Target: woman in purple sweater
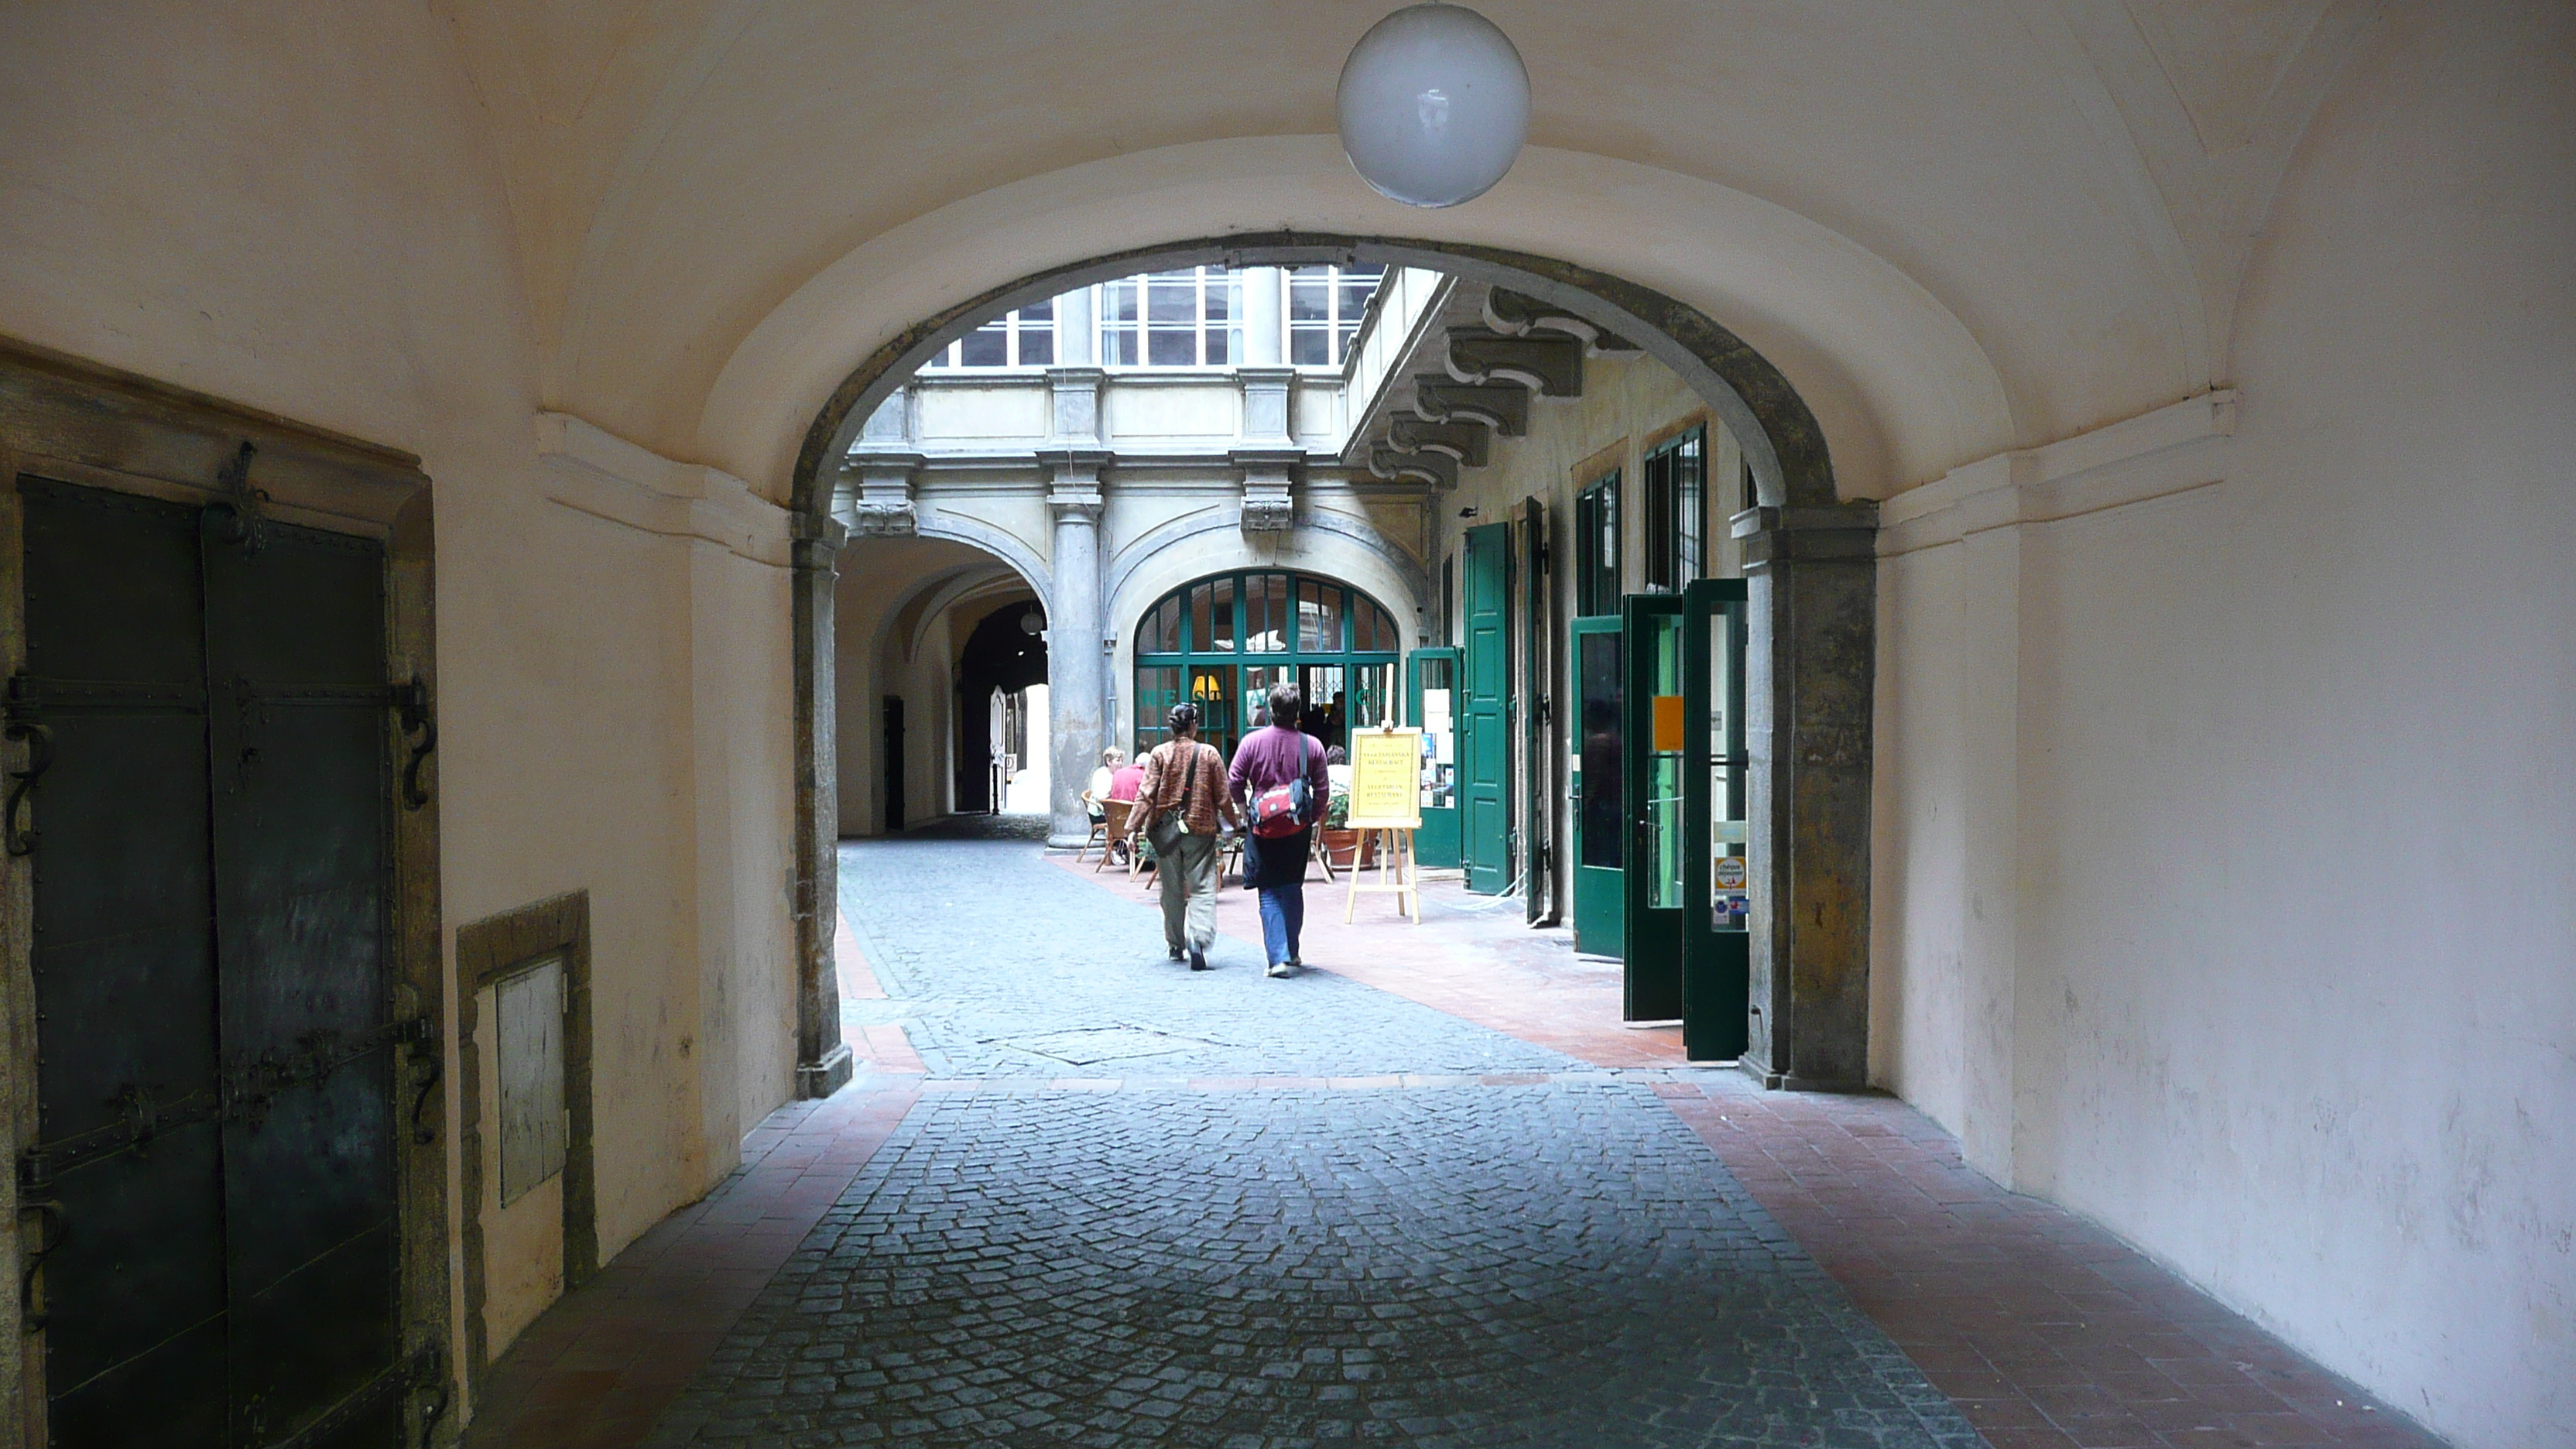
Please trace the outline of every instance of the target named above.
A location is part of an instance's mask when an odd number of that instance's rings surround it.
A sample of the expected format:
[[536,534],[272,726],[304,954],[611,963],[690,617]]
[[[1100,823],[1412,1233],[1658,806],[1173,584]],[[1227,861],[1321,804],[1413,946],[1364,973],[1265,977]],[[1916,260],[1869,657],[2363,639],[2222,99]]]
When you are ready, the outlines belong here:
[[1321,816],[1330,795],[1325,752],[1319,741],[1294,727],[1304,708],[1298,684],[1283,681],[1268,690],[1268,725],[1241,740],[1229,770],[1230,788],[1251,821],[1253,804],[1264,791],[1304,778],[1309,796],[1297,829],[1284,835],[1264,836],[1246,831],[1245,868],[1257,888],[1270,977],[1284,977],[1303,964],[1298,950],[1303,916],[1303,886],[1313,822]]

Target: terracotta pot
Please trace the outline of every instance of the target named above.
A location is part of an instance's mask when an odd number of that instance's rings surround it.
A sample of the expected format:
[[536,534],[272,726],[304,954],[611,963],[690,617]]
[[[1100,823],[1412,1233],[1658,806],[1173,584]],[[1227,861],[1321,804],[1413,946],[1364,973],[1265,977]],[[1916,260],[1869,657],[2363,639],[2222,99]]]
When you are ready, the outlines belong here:
[[[1360,849],[1363,832],[1329,827],[1320,830],[1320,841],[1327,858],[1336,869],[1349,868]],[[1372,839],[1369,855],[1373,857],[1374,852]]]

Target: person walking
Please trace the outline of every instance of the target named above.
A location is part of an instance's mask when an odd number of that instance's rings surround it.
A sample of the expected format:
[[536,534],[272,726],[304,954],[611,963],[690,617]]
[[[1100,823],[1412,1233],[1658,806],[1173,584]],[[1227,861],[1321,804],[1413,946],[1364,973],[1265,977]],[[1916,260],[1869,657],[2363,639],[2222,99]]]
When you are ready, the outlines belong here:
[[1244,802],[1250,822],[1246,837],[1245,867],[1258,894],[1269,977],[1284,977],[1303,965],[1300,949],[1303,913],[1303,886],[1314,822],[1322,816],[1330,789],[1322,742],[1294,727],[1303,710],[1299,685],[1284,681],[1273,686],[1268,695],[1268,725],[1246,737],[1238,746],[1229,771],[1229,791]]
[[1201,716],[1195,703],[1184,702],[1172,707],[1166,720],[1171,738],[1146,754],[1130,832],[1142,831],[1155,850],[1167,945],[1173,961],[1186,955],[1192,971],[1209,970],[1205,955],[1214,943],[1219,821],[1240,826],[1241,816],[1227,789],[1223,755],[1196,738]]

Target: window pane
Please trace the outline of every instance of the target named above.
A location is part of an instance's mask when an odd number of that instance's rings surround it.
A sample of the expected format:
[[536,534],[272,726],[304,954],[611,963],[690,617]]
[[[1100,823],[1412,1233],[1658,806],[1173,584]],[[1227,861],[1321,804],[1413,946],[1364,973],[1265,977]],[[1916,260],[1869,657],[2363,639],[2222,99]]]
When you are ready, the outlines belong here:
[[944,347],[925,364],[926,367],[946,367],[952,365],[953,354],[955,349],[951,343],[948,347]]
[[1040,323],[1051,326],[1053,318],[1052,298],[1020,308],[1015,314],[1023,324]]
[[1338,653],[1343,651],[1340,589],[1312,580],[1303,580],[1298,585],[1299,650],[1309,653]]
[[1337,344],[1335,350],[1335,360],[1338,361],[1347,357],[1356,339],[1358,328],[1355,324],[1339,329],[1337,336]]
[[1376,288],[1374,280],[1364,281],[1345,281],[1340,290],[1340,320],[1354,322],[1359,318]]
[[1181,322],[1195,324],[1198,319],[1195,279],[1185,274],[1177,278],[1158,275],[1148,281],[1148,321],[1160,323]]
[[1125,279],[1119,281],[1103,284],[1101,319],[1106,322],[1135,322],[1138,317],[1138,293],[1139,283],[1137,279]]
[[1137,332],[1132,328],[1120,328],[1103,334],[1101,354],[1104,365],[1121,366],[1134,366],[1140,363],[1139,341]]
[[1313,269],[1318,275],[1313,281],[1305,280],[1304,269],[1290,282],[1289,315],[1292,321],[1327,321],[1331,288],[1321,275],[1322,269]]
[[1303,366],[1326,366],[1332,362],[1329,345],[1329,334],[1324,328],[1299,326],[1291,330],[1291,364]]
[[1204,583],[1190,588],[1187,595],[1188,626],[1185,647],[1194,651],[1208,648],[1212,638],[1210,614],[1210,587]]
[[1206,334],[1205,364],[1212,366],[1230,365],[1239,353],[1239,333],[1231,329],[1211,327]]
[[1235,580],[1231,577],[1216,579],[1208,587],[1208,606],[1207,629],[1201,634],[1198,648],[1231,652],[1235,646]]
[[1223,268],[1205,268],[1205,317],[1212,322],[1240,318],[1239,298],[1240,280]]
[[1022,366],[1049,366],[1054,361],[1053,330],[1023,330],[1019,335],[1018,343],[1019,349],[1018,364]]
[[1148,613],[1140,625],[1136,648],[1139,653],[1164,653],[1179,651],[1178,625],[1180,602],[1168,597]]
[[1147,363],[1157,366],[1190,366],[1196,363],[1197,331],[1156,327],[1149,334]]
[[1257,574],[1246,577],[1246,618],[1244,648],[1251,651],[1283,652],[1287,649],[1288,607],[1287,577],[1277,574]]
[[1139,757],[1169,737],[1163,726],[1170,709],[1179,699],[1181,671],[1176,667],[1139,668],[1136,672],[1135,717],[1135,753]]
[[1007,335],[998,324],[989,324],[962,339],[962,364],[971,367],[995,367],[1007,365]]

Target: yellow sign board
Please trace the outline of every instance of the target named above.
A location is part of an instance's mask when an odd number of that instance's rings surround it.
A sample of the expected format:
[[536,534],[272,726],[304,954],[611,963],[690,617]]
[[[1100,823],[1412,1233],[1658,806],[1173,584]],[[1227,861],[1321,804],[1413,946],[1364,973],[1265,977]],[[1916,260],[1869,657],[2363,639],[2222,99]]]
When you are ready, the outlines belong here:
[[1348,735],[1351,773],[1350,802],[1346,826],[1352,829],[1419,829],[1419,785],[1421,766],[1421,731],[1414,729],[1361,729]]

